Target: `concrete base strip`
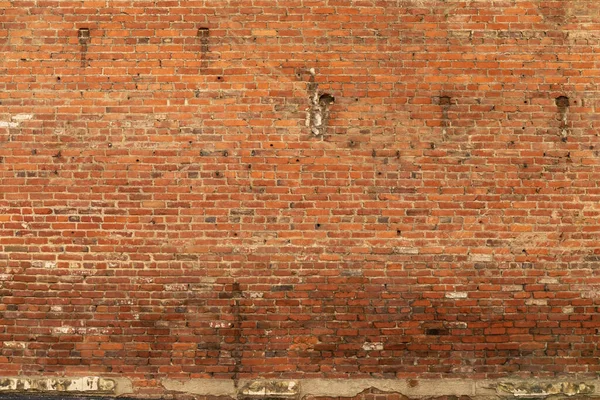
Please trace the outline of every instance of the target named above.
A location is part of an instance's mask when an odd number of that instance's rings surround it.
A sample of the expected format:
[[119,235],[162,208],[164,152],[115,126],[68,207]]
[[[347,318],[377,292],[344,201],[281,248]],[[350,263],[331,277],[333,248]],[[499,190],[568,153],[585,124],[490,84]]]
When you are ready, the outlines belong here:
[[463,395],[472,396],[476,395],[475,385],[475,381],[463,380],[445,380],[441,381],[427,380],[408,380],[368,379],[346,380],[308,379],[310,380],[302,380],[300,384],[302,395],[321,396],[352,397],[370,388],[374,388],[386,392],[392,392],[399,393],[405,396],[414,398],[436,396],[450,395],[459,396]]
[[[299,400],[309,396],[328,397],[353,397],[371,388],[384,392],[400,394],[412,399],[417,399],[441,396],[467,396],[474,400],[495,399],[548,398],[559,399],[576,396],[588,398],[600,397],[600,379],[583,381],[572,378],[565,377],[552,380],[514,380],[508,379],[496,380],[442,379],[437,380],[415,379],[326,379],[280,380],[273,379],[241,380],[195,379],[183,380],[163,379],[162,384],[166,391],[209,396],[224,396],[245,400],[270,398],[284,400]],[[125,378],[107,378],[96,376],[84,377],[0,377],[0,393],[85,394],[116,396],[136,393],[131,382]]]
[[[246,398],[259,397],[300,399],[310,396],[335,397],[353,397],[366,390],[372,388],[385,392],[396,393],[415,399],[442,396],[468,396],[473,399],[494,399],[503,398],[507,399],[530,398],[566,398],[577,395],[591,397],[600,397],[600,380],[590,380],[584,381],[564,378],[552,381],[546,380],[485,380],[451,379],[430,380],[424,379],[316,379],[294,380],[240,380],[236,386],[232,380],[193,379],[185,381],[166,379],[162,381],[163,387],[170,391],[199,395],[228,396],[234,398]],[[277,391],[281,388],[281,394]]]
[[133,393],[133,387],[130,379],[120,378],[105,378],[96,376],[76,377],[0,377],[0,393],[5,392],[19,392],[26,393],[33,392],[51,394],[94,394],[119,395]]
[[236,397],[237,391],[233,380],[207,379],[192,379],[183,381],[168,379],[164,379],[162,382],[163,387],[169,391],[182,392],[190,394],[201,395],[224,396]]

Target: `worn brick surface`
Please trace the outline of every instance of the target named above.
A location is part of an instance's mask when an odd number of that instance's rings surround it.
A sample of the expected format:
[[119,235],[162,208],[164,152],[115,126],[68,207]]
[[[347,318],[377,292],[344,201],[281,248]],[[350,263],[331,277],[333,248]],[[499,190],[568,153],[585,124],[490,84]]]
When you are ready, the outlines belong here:
[[600,371],[598,341],[600,294],[600,157],[599,78],[600,5],[597,1],[317,0],[178,0],[13,1],[0,1],[0,375],[91,375],[131,377],[138,394],[159,394],[161,378],[339,378],[350,377],[446,378],[551,377],[566,373],[593,377]]

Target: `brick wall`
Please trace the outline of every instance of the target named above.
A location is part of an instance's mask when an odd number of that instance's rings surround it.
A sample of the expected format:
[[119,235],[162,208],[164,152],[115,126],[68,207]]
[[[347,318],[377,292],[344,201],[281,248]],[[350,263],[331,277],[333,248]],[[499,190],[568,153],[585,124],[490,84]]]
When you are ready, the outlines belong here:
[[599,373],[600,283],[600,173],[599,62],[600,4],[595,1],[319,0],[93,0],[0,0],[0,375],[128,377],[138,395],[164,394],[161,379],[344,378],[439,379],[551,378],[563,374],[584,378]]

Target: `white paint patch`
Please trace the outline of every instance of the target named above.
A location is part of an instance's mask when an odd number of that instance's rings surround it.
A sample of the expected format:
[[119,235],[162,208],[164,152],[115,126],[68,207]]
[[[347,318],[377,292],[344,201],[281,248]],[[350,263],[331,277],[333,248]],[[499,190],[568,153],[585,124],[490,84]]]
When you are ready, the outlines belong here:
[[228,322],[218,321],[213,321],[211,322],[210,323],[210,327],[213,328],[229,328],[233,326],[233,324]]
[[114,392],[116,388],[116,381],[109,379],[105,379],[98,377],[78,377],[76,378],[9,378],[3,379],[0,383],[0,391],[13,391],[17,390],[22,391],[61,392]]
[[53,261],[47,261],[44,263],[44,267],[48,269],[55,269],[57,267],[57,263]]
[[400,254],[410,254],[414,255],[419,254],[419,249],[415,247],[396,247],[394,250],[395,253]]
[[521,285],[504,285],[506,286],[502,286],[502,291],[521,291],[523,290],[523,286]]
[[19,121],[31,120],[33,118],[33,114],[18,114],[14,116],[12,116],[12,120]]
[[525,304],[529,306],[546,306],[547,304],[547,299],[529,299],[527,300],[526,300]]
[[53,328],[53,333],[58,335],[63,334],[89,335],[106,334],[114,334],[114,328],[98,328],[92,327],[88,328],[84,327],[60,326],[62,327],[57,327]]
[[98,385],[99,377],[89,377],[84,379],[79,379],[71,381],[70,385],[68,386],[67,391],[78,391],[76,392],[91,391],[98,390]]
[[17,390],[17,387],[21,386],[22,390],[27,390],[31,389],[31,383],[26,379],[13,378],[9,378],[4,380],[3,380],[1,384],[0,385],[0,391]]
[[21,342],[11,341],[6,341],[8,342],[4,342],[4,347],[7,348],[19,349],[23,349],[26,347],[25,343]]
[[186,284],[167,284],[169,285],[165,285],[165,290],[170,291],[187,291],[188,289],[188,285]]
[[14,122],[0,121],[0,127],[13,128],[18,127],[19,124],[16,122]]
[[469,325],[465,322],[450,322],[446,324],[447,327],[453,329],[466,329],[468,326]]
[[460,367],[456,367],[452,368],[452,372],[457,373],[473,373],[474,371],[473,367],[469,366],[458,366]]
[[298,393],[298,383],[295,381],[266,381],[258,380],[256,381],[252,381],[242,389],[242,394],[249,396],[274,397],[295,397]]
[[383,347],[383,343],[379,342],[365,342],[362,346],[363,350],[368,351],[378,351],[383,350],[384,346]]
[[76,332],[76,330],[74,327],[68,326],[60,326],[62,327],[57,327],[53,328],[53,333],[56,334],[72,334]]
[[468,297],[468,293],[464,292],[449,292],[445,294],[445,297],[451,299],[459,299],[466,298]]
[[470,256],[470,260],[474,262],[488,262],[493,261],[493,255],[489,254],[471,254]]

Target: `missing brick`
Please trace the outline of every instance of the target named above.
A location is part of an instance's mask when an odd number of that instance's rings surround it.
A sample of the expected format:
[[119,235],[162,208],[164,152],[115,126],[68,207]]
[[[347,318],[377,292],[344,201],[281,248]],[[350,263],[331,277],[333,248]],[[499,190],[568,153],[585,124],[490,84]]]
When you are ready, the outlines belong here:
[[328,106],[333,103],[334,103],[335,99],[332,95],[326,93],[319,96],[319,104],[322,106]]
[[89,28],[80,28],[78,32],[78,36],[80,44],[86,44],[89,42],[90,38],[90,32]]
[[439,104],[443,106],[447,106],[451,105],[451,97],[449,96],[441,96],[439,99]]
[[447,329],[443,329],[433,328],[431,329],[426,329],[425,334],[429,336],[440,336],[449,335],[449,331]]
[[442,110],[442,118],[441,122],[442,130],[443,137],[446,138],[446,135],[451,125],[451,122],[448,114],[449,110],[452,105],[452,98],[446,94],[441,96],[437,96],[432,98],[432,103],[440,106]]
[[566,111],[566,110],[570,105],[570,101],[568,97],[566,96],[560,96],[555,99],[555,102],[559,110],[563,110]]

